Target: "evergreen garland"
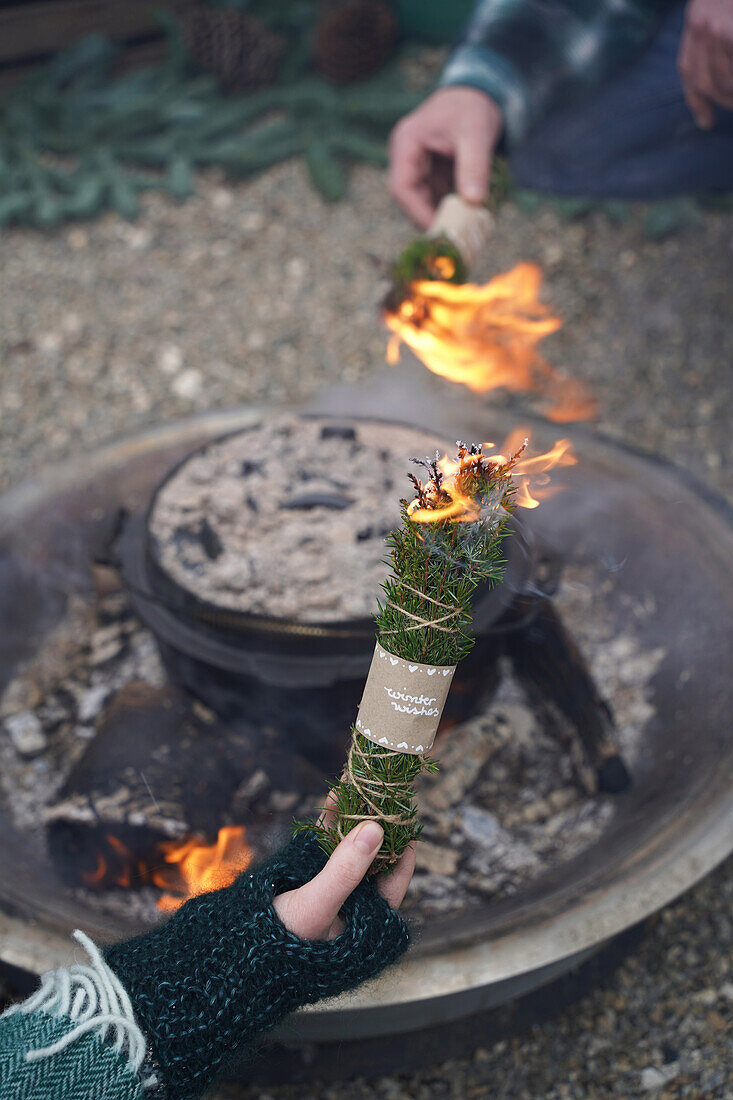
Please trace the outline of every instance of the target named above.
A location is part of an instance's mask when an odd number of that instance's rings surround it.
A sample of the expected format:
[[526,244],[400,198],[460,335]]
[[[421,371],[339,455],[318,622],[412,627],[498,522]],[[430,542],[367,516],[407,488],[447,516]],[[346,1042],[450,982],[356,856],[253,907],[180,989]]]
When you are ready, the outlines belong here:
[[[379,645],[397,657],[431,665],[454,665],[468,654],[473,645],[471,599],[478,584],[494,585],[503,576],[502,544],[514,491],[511,472],[524,447],[506,460],[483,455],[481,445],[467,447],[459,442],[456,473],[446,478],[436,460],[420,462],[429,475],[426,484],[409,474],[417,495],[411,505],[402,500],[400,527],[387,537],[391,571],[383,586],[384,597],[375,616]],[[297,824],[296,830],[315,829],[322,847],[329,855],[343,837],[365,817],[376,816],[384,828],[384,841],[372,868],[373,873],[393,865],[420,832],[412,784],[422,771],[436,772],[437,763],[424,756],[396,753],[367,740],[352,727],[352,747],[345,775],[331,787],[330,820]],[[449,631],[428,625],[415,627],[415,619],[424,619],[434,600],[456,612]],[[369,804],[365,801],[360,785],[369,790]],[[356,782],[347,777],[349,769]]]
[[[309,49],[302,53],[295,42],[280,66],[276,84],[247,94],[225,95],[211,76],[192,74],[179,23],[171,16],[160,15],[168,36],[168,55],[165,63],[116,76],[120,47],[100,35],[90,35],[59,54],[0,97],[0,225],[21,224],[49,228],[69,220],[93,217],[110,207],[129,220],[139,213],[139,195],[146,190],[165,191],[181,201],[193,192],[196,169],[217,166],[237,177],[249,176],[291,157],[304,157],[312,181],[326,200],[336,201],[346,194],[349,166],[354,160],[386,165],[386,135],[397,120],[416,106],[422,95],[406,88],[398,63],[342,92],[312,72]],[[271,28],[293,30],[287,20],[275,18],[277,9],[264,20]]]

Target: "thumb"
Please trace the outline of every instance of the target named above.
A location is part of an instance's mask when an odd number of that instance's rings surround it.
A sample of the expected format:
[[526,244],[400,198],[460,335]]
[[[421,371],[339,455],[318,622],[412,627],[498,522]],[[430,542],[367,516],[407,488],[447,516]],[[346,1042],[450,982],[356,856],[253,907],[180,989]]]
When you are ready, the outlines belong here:
[[487,134],[464,131],[457,136],[455,155],[455,180],[457,193],[466,201],[475,204],[481,204],[487,200],[492,153],[491,143]]
[[367,873],[382,843],[383,829],[375,820],[369,820],[361,823],[344,838],[332,854],[323,869],[312,880],[292,893],[293,917],[288,922],[289,928],[305,939],[322,939],[327,937],[345,901]]

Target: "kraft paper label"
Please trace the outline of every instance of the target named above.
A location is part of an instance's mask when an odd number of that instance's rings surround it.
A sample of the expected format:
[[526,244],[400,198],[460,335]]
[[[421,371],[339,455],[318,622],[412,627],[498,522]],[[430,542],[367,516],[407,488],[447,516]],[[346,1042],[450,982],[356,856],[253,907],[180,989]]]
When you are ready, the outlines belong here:
[[377,643],[363,693],[356,722],[357,731],[373,743],[398,751],[410,754],[423,754],[432,746],[455,670],[455,666],[433,666],[407,661],[392,655]]

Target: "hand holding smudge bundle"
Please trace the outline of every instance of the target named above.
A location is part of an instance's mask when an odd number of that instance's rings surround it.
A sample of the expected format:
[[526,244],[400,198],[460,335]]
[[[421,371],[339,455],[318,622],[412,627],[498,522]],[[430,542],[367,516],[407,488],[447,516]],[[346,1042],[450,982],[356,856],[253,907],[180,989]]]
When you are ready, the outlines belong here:
[[[511,473],[527,442],[511,457],[483,455],[482,445],[468,447],[459,442],[456,462],[415,460],[429,474],[426,483],[410,474],[416,495],[412,502],[402,501],[401,526],[387,537],[392,569],[384,585],[384,598],[375,617],[377,628],[377,654],[427,666],[453,666],[469,652],[474,642],[471,632],[471,597],[479,583],[495,584],[504,575],[501,545],[515,489]],[[384,829],[384,842],[371,870],[375,872],[393,865],[420,832],[412,785],[421,770],[437,771],[437,764],[422,754],[396,751],[364,736],[355,725],[352,729],[352,743],[343,777],[331,788],[328,820],[300,825],[299,829],[315,829],[324,850],[330,854],[343,836],[365,818],[378,818]]]

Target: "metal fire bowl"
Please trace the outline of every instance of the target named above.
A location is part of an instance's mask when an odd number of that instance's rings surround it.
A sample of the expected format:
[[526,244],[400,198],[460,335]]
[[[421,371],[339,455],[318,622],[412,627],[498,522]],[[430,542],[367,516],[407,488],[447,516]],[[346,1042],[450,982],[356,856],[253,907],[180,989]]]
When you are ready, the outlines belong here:
[[[666,655],[651,684],[654,717],[647,724],[631,790],[619,797],[607,831],[596,844],[514,894],[470,913],[431,920],[406,960],[382,979],[340,1000],[300,1012],[280,1041],[312,1044],[357,1041],[444,1024],[483,1011],[536,988],[564,973],[692,886],[733,850],[733,680],[730,664],[733,647],[733,514],[726,504],[679,469],[618,445],[583,427],[563,427],[532,421],[532,441],[544,448],[560,435],[572,436],[580,465],[556,471],[554,482],[566,488],[527,516],[538,536],[569,560],[590,563],[599,577],[614,574],[610,613],[619,626],[642,604],[654,612],[634,620],[643,647],[664,647]],[[260,411],[248,407],[164,427],[52,470],[0,498],[0,685],[60,613],[71,590],[89,590],[89,559],[119,507],[141,510],[159,478],[188,451],[220,433],[248,425]],[[79,925],[101,940],[140,930],[94,912],[82,894],[63,887],[46,861],[13,826],[0,805],[0,954],[6,964],[33,974],[70,958],[68,931]],[[458,439],[502,441],[519,417],[491,409],[461,387],[452,387],[420,370],[401,368],[375,376],[365,389],[337,388],[324,395],[309,411],[382,416],[389,409],[398,418]]]

